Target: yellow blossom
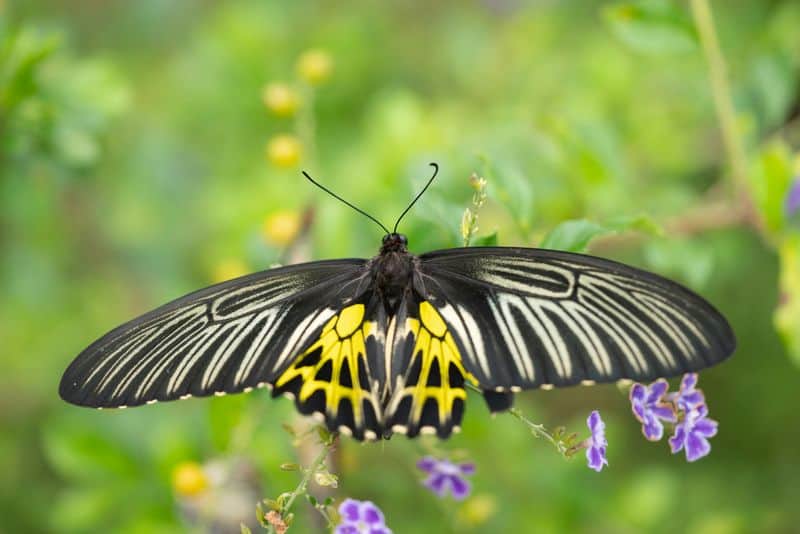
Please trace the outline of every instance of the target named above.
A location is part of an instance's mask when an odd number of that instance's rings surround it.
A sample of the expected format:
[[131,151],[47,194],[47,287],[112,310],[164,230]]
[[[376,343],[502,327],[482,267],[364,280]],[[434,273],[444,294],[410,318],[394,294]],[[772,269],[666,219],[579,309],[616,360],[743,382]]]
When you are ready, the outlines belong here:
[[242,276],[249,273],[249,270],[247,266],[243,261],[236,259],[228,259],[220,262],[213,268],[212,279],[214,283],[218,283]]
[[172,486],[174,490],[178,495],[188,497],[199,495],[207,489],[209,484],[206,476],[202,468],[198,463],[190,461],[186,461],[179,464],[173,469],[172,476]]
[[297,211],[285,210],[273,213],[266,217],[262,227],[262,235],[267,242],[280,246],[285,246],[291,243],[296,237],[300,231],[301,227],[301,216]]
[[262,99],[266,107],[273,113],[278,116],[286,117],[291,116],[296,112],[299,104],[299,98],[296,92],[291,87],[284,83],[276,83],[266,85],[262,93]]
[[300,160],[301,148],[300,141],[294,136],[286,134],[282,134],[274,137],[269,140],[266,147],[266,154],[269,161],[273,164],[279,167],[286,168],[296,166]]
[[326,51],[317,49],[307,51],[300,56],[297,63],[297,71],[300,77],[307,82],[313,85],[318,85],[325,81],[329,78],[333,68],[333,61],[330,55]]
[[496,510],[497,506],[495,498],[488,494],[479,494],[470,498],[465,502],[460,511],[460,518],[466,523],[473,526],[477,526],[483,524],[493,516]]

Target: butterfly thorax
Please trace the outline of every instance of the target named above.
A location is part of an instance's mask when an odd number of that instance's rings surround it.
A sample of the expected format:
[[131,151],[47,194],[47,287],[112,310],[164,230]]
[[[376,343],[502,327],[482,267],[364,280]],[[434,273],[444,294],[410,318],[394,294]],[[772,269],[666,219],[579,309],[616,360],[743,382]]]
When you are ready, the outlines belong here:
[[416,257],[407,251],[407,238],[401,234],[393,233],[385,235],[379,254],[372,260],[371,265],[375,290],[383,304],[388,315],[394,315],[402,298],[411,288],[412,279]]

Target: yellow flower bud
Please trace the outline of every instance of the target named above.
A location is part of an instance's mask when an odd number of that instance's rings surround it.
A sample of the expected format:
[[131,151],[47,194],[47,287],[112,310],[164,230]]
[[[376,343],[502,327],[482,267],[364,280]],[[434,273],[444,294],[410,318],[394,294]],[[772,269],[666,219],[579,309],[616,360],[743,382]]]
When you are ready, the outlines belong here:
[[473,173],[469,179],[470,185],[474,191],[478,192],[482,192],[486,189],[487,181],[483,177],[479,177],[477,174]]
[[297,71],[299,76],[307,82],[313,85],[318,85],[325,81],[329,78],[333,68],[333,61],[330,55],[323,50],[316,49],[307,51],[300,56],[297,63]]
[[249,270],[247,266],[243,261],[235,259],[228,259],[222,261],[218,264],[215,267],[212,274],[212,279],[214,283],[222,282],[248,274]]
[[292,116],[297,110],[299,103],[299,98],[296,92],[289,86],[283,83],[269,83],[263,90],[262,95],[262,99],[266,107],[273,113],[278,116],[285,117]]
[[207,489],[209,485],[208,480],[201,466],[195,462],[187,461],[179,464],[173,469],[172,476],[172,485],[173,489],[178,495],[186,497],[191,497],[199,495]]
[[468,499],[464,504],[460,512],[461,517],[465,523],[474,526],[480,525],[488,521],[495,512],[497,507],[496,502],[494,497],[488,494],[478,494]]
[[298,234],[301,228],[301,217],[299,213],[295,211],[286,210],[273,213],[266,218],[262,227],[262,235],[267,242],[280,246],[285,246],[292,242]]
[[285,168],[296,166],[300,160],[301,150],[301,145],[298,139],[292,135],[282,134],[274,137],[268,141],[266,149],[266,155],[270,162],[276,166]]

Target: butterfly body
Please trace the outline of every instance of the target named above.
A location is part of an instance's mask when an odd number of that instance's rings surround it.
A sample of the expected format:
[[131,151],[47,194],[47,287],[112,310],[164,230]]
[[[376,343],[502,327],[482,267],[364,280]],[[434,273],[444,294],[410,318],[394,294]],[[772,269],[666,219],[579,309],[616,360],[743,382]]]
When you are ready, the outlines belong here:
[[329,428],[362,439],[376,439],[397,432],[413,436],[430,432],[444,439],[460,427],[469,385],[482,392],[491,411],[509,409],[514,392],[529,389],[673,376],[714,365],[731,355],[736,341],[725,319],[705,300],[674,282],[622,264],[589,256],[529,248],[480,247],[437,251],[415,256],[408,251],[406,236],[392,232],[385,235],[378,255],[371,259],[327,260],[272,269],[219,284],[182,297],[109,332],[82,352],[69,366],[61,382],[60,395],[69,402],[92,407],[120,407],[188,397],[251,391],[254,387],[271,387],[273,396],[290,396],[301,413],[319,418]]
[[381,301],[387,314],[394,315],[400,302],[412,289],[412,280],[414,271],[418,263],[418,259],[407,251],[407,239],[403,234],[388,234],[384,239],[379,254],[370,261],[369,265],[376,295]]

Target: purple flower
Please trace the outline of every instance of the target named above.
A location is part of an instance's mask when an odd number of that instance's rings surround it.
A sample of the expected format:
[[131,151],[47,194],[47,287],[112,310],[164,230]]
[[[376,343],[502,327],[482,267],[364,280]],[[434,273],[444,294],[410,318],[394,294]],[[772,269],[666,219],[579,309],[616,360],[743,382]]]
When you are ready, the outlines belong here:
[[666,380],[660,379],[647,386],[637,383],[632,386],[629,394],[632,410],[635,416],[642,424],[642,430],[644,435],[648,440],[657,441],[662,438],[664,429],[662,421],[676,422],[677,418],[673,408],[665,402],[664,396],[669,386]]
[[684,419],[676,426],[674,435],[668,440],[673,454],[685,449],[686,458],[688,462],[693,462],[709,454],[711,447],[707,440],[717,434],[718,425],[716,421],[707,418],[708,410],[706,404],[701,404],[686,412]]
[[606,457],[606,449],[608,444],[605,435],[605,424],[602,420],[598,411],[594,410],[587,419],[588,427],[591,433],[591,437],[584,442],[587,447],[586,455],[588,462],[588,467],[598,472],[602,470],[603,466],[608,464]]
[[697,373],[688,373],[683,376],[679,392],[668,394],[668,399],[675,404],[677,408],[687,413],[693,409],[705,403],[704,393],[695,387],[698,381],[698,377]]
[[334,534],[392,534],[392,532],[385,524],[385,520],[383,514],[375,504],[369,501],[360,501],[348,498],[341,503],[338,509],[341,519],[341,523],[335,528]]
[[470,483],[463,477],[474,474],[476,466],[472,463],[466,463],[456,464],[447,460],[439,460],[430,456],[426,456],[419,460],[417,464],[418,468],[429,475],[424,482],[424,485],[440,497],[443,497],[450,491],[454,499],[458,500],[462,500],[469,495],[471,487]]
[[800,176],[796,176],[785,198],[785,212],[787,218],[791,218],[800,212]]

